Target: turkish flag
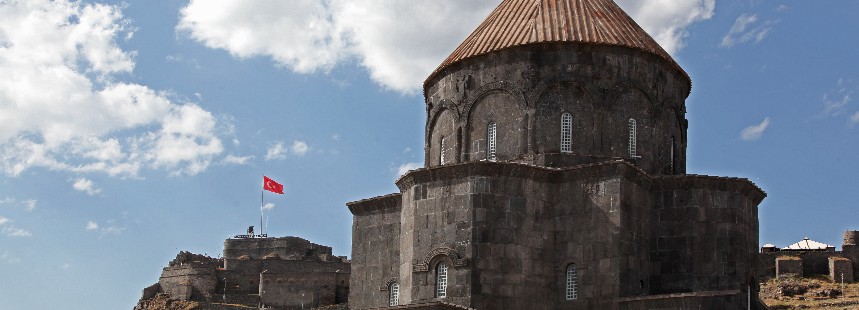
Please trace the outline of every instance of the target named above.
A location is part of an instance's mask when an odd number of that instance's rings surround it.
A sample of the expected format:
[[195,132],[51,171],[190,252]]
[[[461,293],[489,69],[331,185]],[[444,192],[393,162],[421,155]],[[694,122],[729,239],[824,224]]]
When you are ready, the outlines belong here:
[[266,176],[264,176],[264,190],[266,190],[279,194],[284,194],[283,191],[283,185],[278,183],[275,181],[271,179]]

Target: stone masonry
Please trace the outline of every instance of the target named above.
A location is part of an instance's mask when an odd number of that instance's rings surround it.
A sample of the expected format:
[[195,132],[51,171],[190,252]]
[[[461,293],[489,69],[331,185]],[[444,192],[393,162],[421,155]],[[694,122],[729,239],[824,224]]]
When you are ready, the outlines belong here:
[[[747,179],[686,175],[687,126],[685,100],[692,86],[688,75],[611,0],[505,0],[424,83],[427,122],[425,129],[425,168],[410,171],[395,182],[400,192],[346,204],[354,216],[350,305],[351,309],[421,309],[421,305],[453,305],[475,309],[646,309],[661,308],[746,309],[750,299],[754,308],[763,308],[757,297],[758,205],[767,194]],[[544,21],[572,19],[552,26]]]
[[297,237],[276,238],[234,238],[225,240],[223,258],[217,259],[182,251],[163,271],[158,283],[145,289],[143,299],[150,299],[158,293],[166,293],[173,299],[242,304],[256,307],[262,305],[272,309],[298,309],[346,303],[349,293],[350,262],[344,257],[333,256],[331,247],[319,245]]

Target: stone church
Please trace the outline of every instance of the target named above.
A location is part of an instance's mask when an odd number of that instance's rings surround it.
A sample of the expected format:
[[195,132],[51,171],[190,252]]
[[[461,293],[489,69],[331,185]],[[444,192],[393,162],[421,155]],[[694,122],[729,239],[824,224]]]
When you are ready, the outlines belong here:
[[352,309],[388,308],[403,309],[762,309],[757,290],[758,205],[767,194],[747,179],[686,174],[687,127],[685,101],[691,90],[691,77],[612,0],[504,0],[423,83],[426,107],[425,167],[407,173],[395,182],[400,192],[346,204],[353,215],[353,243],[349,302]]

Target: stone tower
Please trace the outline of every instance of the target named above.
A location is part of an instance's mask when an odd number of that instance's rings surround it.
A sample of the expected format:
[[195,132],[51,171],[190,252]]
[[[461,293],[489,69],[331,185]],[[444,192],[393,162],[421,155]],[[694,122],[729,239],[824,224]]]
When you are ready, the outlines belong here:
[[[540,1],[518,0],[503,2],[427,79],[424,86],[427,106],[426,145],[426,166],[485,160],[516,162],[552,167],[561,167],[623,158],[652,175],[681,174],[685,172],[686,123],[684,102],[690,91],[691,79],[664,50],[611,0]],[[495,140],[488,139],[490,124],[494,124]]]
[[436,307],[452,304],[477,309],[647,309],[685,306],[712,309],[746,309],[749,303],[758,304],[756,283],[758,232],[757,206],[766,194],[747,179],[685,175],[686,133],[685,100],[691,89],[691,79],[668,54],[611,0],[505,0],[424,82],[427,113],[424,168],[409,172],[396,182],[401,192],[346,204],[354,216],[350,307],[361,309],[402,305]]

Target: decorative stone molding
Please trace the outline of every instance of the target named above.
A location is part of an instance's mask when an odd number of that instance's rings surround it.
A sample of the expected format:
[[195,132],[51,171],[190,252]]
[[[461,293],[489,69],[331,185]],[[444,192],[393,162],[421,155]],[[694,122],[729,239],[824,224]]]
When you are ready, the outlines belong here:
[[388,291],[391,285],[398,282],[398,279],[394,277],[392,277],[383,285],[379,287],[379,290],[382,291]]
[[516,103],[524,110],[528,108],[529,104],[524,94],[521,89],[512,83],[505,81],[498,81],[490,83],[481,86],[473,92],[474,96],[467,96],[467,98],[463,100],[464,103],[460,111],[461,115],[460,120],[464,120],[466,127],[467,127],[472,107],[480,100],[491,92],[496,91],[500,91],[508,93],[514,98]]
[[446,256],[451,262],[453,266],[457,268],[464,267],[468,265],[468,259],[463,257],[455,250],[451,248],[447,247],[441,247],[433,250],[426,255],[421,263],[415,264],[413,266],[413,272],[428,272],[430,268],[431,264],[436,257],[441,256]]

